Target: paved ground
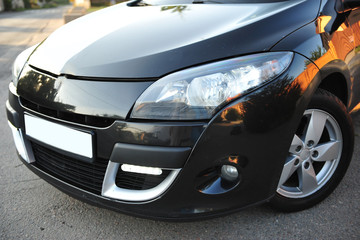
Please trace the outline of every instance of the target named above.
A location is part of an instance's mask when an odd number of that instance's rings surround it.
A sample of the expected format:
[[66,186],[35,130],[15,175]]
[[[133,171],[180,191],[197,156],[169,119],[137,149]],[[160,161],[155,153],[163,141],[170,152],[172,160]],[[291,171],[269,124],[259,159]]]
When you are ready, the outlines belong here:
[[40,179],[30,171],[17,159],[10,132],[6,122],[5,105],[8,83],[10,79],[10,67],[16,55],[23,49],[40,41],[56,28],[62,24],[62,14],[65,8],[31,11],[16,13],[0,13],[0,110],[0,175],[0,239],[360,239],[360,136],[360,115],[354,118],[356,129],[356,144],[353,161],[347,174],[337,190],[326,200],[314,208],[297,213],[289,214],[276,213],[265,205],[248,209],[241,212],[224,217],[205,221],[186,223],[169,223],[140,219],[91,206],[76,200],[64,194]]

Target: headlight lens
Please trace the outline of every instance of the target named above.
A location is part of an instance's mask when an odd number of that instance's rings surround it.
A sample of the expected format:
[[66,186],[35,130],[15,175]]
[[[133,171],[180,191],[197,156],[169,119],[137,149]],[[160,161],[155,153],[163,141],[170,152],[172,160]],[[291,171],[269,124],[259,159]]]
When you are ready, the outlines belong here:
[[169,75],[153,83],[138,99],[131,114],[131,118],[161,120],[194,120],[209,119],[216,113],[217,109],[230,101],[275,78],[285,71],[290,64],[294,54],[290,52],[276,52],[274,53],[265,53],[246,56],[204,65],[181,71]]
[[17,85],[19,76],[23,68],[29,57],[34,50],[38,45],[35,45],[25,50],[18,55],[15,60],[13,65],[12,72],[12,80],[14,84],[15,88]]

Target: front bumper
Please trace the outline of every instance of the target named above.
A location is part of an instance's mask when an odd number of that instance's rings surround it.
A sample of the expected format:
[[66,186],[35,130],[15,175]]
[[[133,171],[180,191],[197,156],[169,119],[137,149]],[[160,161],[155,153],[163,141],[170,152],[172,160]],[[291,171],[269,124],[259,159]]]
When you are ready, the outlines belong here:
[[[59,189],[75,197],[99,206],[142,217],[161,219],[177,219],[200,218],[222,214],[265,201],[274,195],[293,134],[316,86],[317,70],[313,65],[308,65],[307,70],[303,71],[306,59],[296,54],[292,65],[282,76],[268,84],[237,100],[222,110],[209,122],[137,122],[126,120],[116,120],[109,126],[92,126],[57,118],[47,114],[50,109],[19,97],[13,88],[9,93],[9,99],[6,105],[9,123],[12,127],[15,138],[21,139],[25,154],[18,150],[19,155],[28,168]],[[65,175],[70,165],[83,165],[85,161],[70,154],[35,141],[27,136],[24,121],[24,112],[55,123],[86,131],[91,131],[95,136],[95,158],[90,164],[84,177],[75,179],[72,178],[82,174],[81,170],[72,176]],[[160,168],[167,174],[161,179],[151,180],[152,185],[145,187],[141,184],[147,183],[147,178],[137,185],[132,183],[138,176],[127,176],[118,181],[121,164],[129,164]],[[220,169],[224,164],[236,166],[240,176],[234,184],[228,184],[220,178]],[[48,166],[49,162],[63,169],[55,172]],[[101,174],[93,173],[93,165],[103,169]],[[95,177],[100,179],[91,186],[87,186]],[[56,163],[61,160],[61,164]]]

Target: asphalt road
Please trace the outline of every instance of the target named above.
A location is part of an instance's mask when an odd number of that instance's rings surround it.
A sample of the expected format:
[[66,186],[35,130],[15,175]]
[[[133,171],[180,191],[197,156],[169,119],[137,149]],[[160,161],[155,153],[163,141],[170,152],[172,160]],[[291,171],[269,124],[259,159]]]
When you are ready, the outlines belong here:
[[7,125],[5,109],[11,65],[18,53],[27,47],[39,42],[63,23],[62,14],[65,8],[9,13],[0,13],[0,110],[0,184],[0,239],[154,239],[360,239],[360,115],[353,117],[356,130],[356,143],[354,157],[347,174],[342,182],[332,195],[322,203],[308,210],[296,213],[286,214],[276,212],[265,205],[255,207],[224,217],[204,221],[183,223],[176,223],[160,222],[132,217],[92,206],[71,198],[40,179],[26,168],[17,158],[10,131]]

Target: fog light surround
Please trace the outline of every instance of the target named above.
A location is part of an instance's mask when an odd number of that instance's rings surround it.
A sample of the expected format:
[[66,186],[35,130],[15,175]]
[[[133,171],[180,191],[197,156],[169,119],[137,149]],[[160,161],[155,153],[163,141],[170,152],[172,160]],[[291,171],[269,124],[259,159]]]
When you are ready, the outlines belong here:
[[236,181],[238,179],[239,175],[239,173],[236,167],[231,165],[223,165],[221,168],[221,177],[226,180],[230,182]]

